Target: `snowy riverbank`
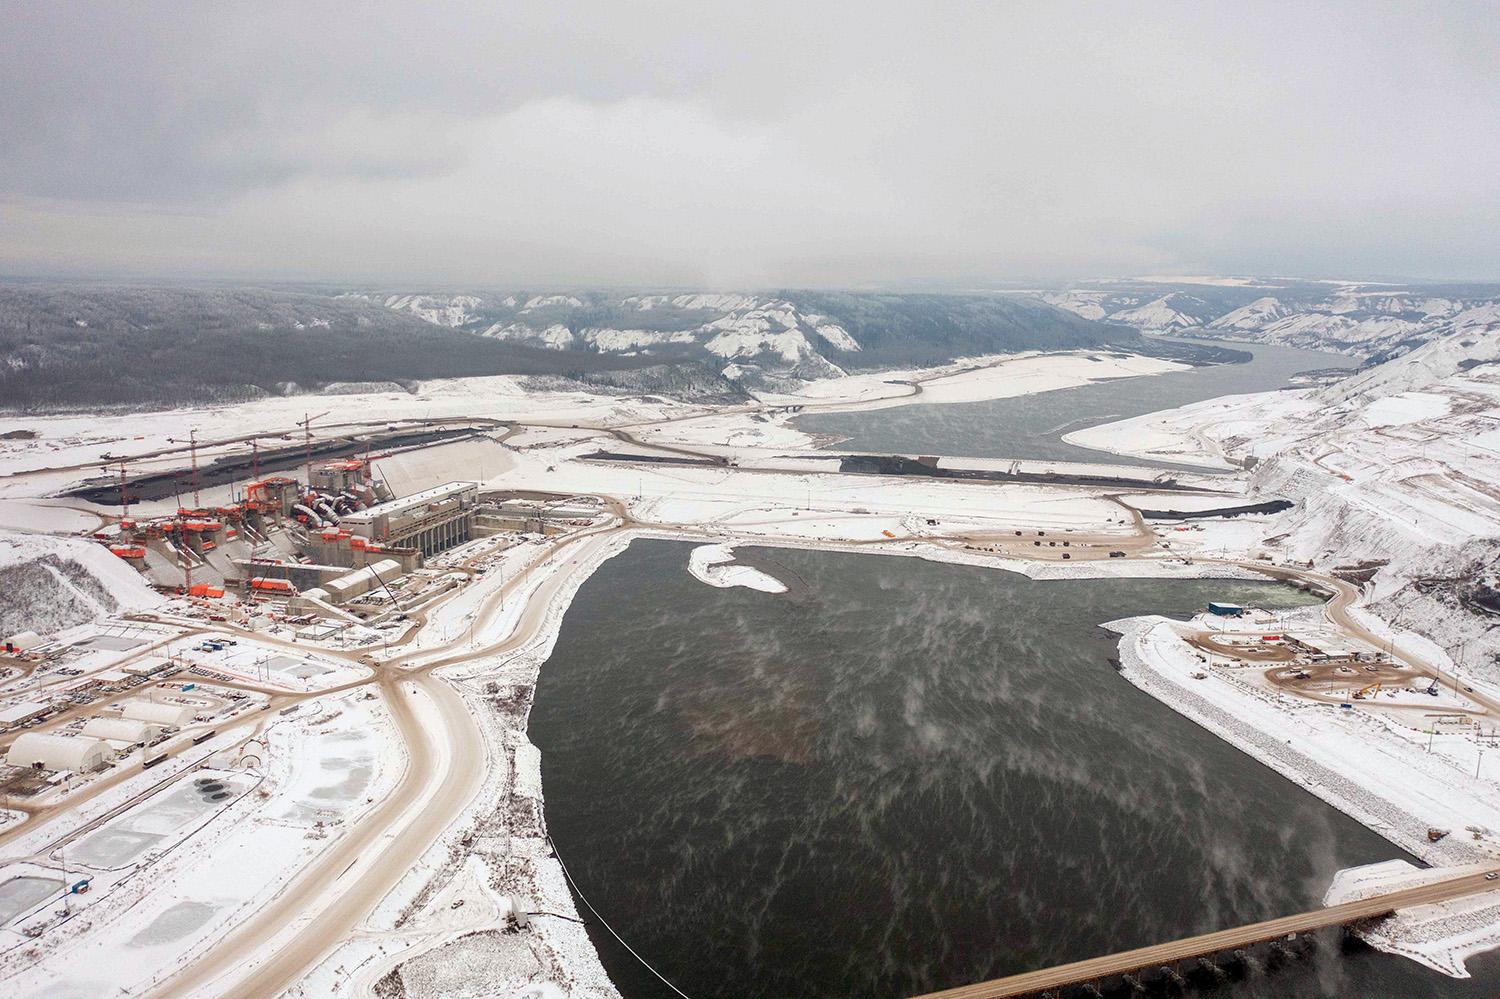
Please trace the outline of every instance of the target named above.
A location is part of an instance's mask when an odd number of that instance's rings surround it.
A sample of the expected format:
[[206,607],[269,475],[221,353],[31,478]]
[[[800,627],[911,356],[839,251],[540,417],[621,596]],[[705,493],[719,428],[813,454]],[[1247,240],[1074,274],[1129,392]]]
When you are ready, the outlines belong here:
[[[1150,616],[1112,622],[1103,626],[1120,634],[1121,675],[1139,688],[1429,864],[1433,871],[1421,871],[1402,861],[1342,872],[1328,892],[1327,904],[1398,887],[1474,865],[1489,866],[1500,853],[1500,789],[1493,780],[1477,780],[1441,750],[1423,749],[1434,740],[1362,711],[1344,711],[1332,704],[1315,704],[1258,688],[1221,669],[1208,670],[1178,634],[1179,623]],[[1376,947],[1405,955],[1445,973],[1464,978],[1463,958],[1500,944],[1500,899],[1488,893],[1456,902],[1416,907],[1372,930],[1367,937]],[[1432,827],[1453,831],[1434,844],[1427,836]],[[1444,743],[1465,737],[1445,734]]]
[[[1078,351],[1032,352],[962,358],[938,368],[870,372],[811,382],[794,394],[763,395],[764,400],[777,405],[798,404],[824,412],[847,412],[876,410],[913,403],[946,404],[984,401],[1034,394],[1109,380],[1187,370],[1188,364],[1145,355],[1083,349]],[[908,392],[892,391],[907,386]]]
[[[540,668],[551,654],[567,610],[580,587],[601,564],[628,548],[635,532],[616,532],[585,538],[550,555],[532,570],[527,586],[508,594],[503,609],[476,631],[476,642],[498,642],[522,626],[522,617],[540,613],[540,620],[522,645],[441,669],[437,674],[460,695],[482,729],[486,755],[483,787],[374,912],[367,923],[380,932],[356,937],[325,958],[300,984],[303,996],[370,995],[382,981],[396,982],[407,996],[443,995],[444,969],[459,961],[471,971],[484,968],[488,984],[538,998],[618,999],[576,909],[560,862],[546,839],[540,753],[527,737],[526,725]],[[496,573],[470,589],[470,603],[493,594],[502,582]],[[508,932],[515,910],[529,916],[527,934]]]
[[[1356,930],[1359,936],[1376,949],[1406,957],[1454,978],[1470,978],[1465,962],[1471,956],[1500,947],[1500,889],[1452,900],[1402,909],[1389,919]],[[1335,905],[1375,895],[1409,888],[1470,872],[1478,874],[1489,865],[1477,865],[1469,869],[1438,868],[1420,869],[1400,859],[1339,871],[1324,898],[1324,905]]]
[[[1177,633],[1178,622],[1150,616],[1111,622],[1103,626],[1120,634],[1121,675],[1130,682],[1367,826],[1406,851],[1437,867],[1481,862],[1500,855],[1500,789],[1493,780],[1476,780],[1440,752],[1425,752],[1426,735],[1400,729],[1366,711],[1348,711],[1263,690],[1235,679],[1230,670],[1216,669],[1200,680],[1204,665]],[[1433,827],[1456,831],[1434,844],[1426,832]]]

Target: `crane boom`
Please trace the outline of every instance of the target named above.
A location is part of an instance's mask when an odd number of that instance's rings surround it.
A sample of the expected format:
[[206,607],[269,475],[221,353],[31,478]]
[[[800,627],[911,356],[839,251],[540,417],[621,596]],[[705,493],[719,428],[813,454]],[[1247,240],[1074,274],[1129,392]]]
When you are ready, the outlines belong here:
[[303,420],[298,423],[304,431],[306,474],[306,485],[309,490],[312,486],[312,443],[311,426],[313,421],[330,415],[331,411],[326,411],[315,416],[310,416],[305,411]]

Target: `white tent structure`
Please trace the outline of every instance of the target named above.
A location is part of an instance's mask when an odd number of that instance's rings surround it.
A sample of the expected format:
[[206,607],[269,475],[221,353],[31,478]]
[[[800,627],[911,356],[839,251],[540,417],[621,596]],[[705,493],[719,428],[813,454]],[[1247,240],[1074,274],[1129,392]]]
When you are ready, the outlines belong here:
[[89,720],[82,729],[83,736],[125,745],[148,742],[161,733],[161,726],[144,721],[120,717],[98,716]]
[[19,632],[4,639],[0,647],[9,646],[19,651],[29,651],[36,648],[44,643],[44,639],[34,631],[27,630]]
[[38,766],[49,771],[71,771],[86,772],[102,768],[112,754],[105,742],[95,738],[28,732],[19,736],[12,745],[7,756],[7,763],[13,766],[29,767]]

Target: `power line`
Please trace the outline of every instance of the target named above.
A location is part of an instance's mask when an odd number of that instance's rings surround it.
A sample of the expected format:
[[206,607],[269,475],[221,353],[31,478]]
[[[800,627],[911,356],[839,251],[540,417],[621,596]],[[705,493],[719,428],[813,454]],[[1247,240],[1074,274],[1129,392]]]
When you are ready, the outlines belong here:
[[567,880],[576,896],[587,906],[602,926],[644,967],[659,979],[664,984],[683,999],[690,999],[687,995],[674,985],[637,953],[607,922],[582,893],[566,867],[550,835],[548,835],[547,840]]

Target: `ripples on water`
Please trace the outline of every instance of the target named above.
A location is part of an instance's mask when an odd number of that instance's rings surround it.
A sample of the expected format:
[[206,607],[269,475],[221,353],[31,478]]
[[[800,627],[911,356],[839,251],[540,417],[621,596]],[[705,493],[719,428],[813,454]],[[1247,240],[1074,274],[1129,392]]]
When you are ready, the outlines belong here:
[[[1137,690],[1110,670],[1115,643],[1095,623],[1150,611],[1186,616],[1214,598],[1288,607],[1308,598],[1276,585],[1201,581],[1032,581],[1009,573],[885,556],[746,550],[792,569],[808,582],[801,599],[703,586],[686,573],[689,543],[638,542],[584,584],[540,679],[530,736],[542,748],[548,824],[560,851],[587,896],[636,949],[690,996],[894,996],[979,980],[1292,912],[1316,905],[1337,868],[1402,856],[1399,850]],[[1240,996],[1492,996],[1494,984],[1459,983],[1367,949],[1344,957],[1332,935],[1318,950],[1269,977],[1257,972],[1215,994]],[[593,935],[606,967],[628,999],[666,992],[603,933]]]

